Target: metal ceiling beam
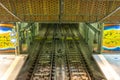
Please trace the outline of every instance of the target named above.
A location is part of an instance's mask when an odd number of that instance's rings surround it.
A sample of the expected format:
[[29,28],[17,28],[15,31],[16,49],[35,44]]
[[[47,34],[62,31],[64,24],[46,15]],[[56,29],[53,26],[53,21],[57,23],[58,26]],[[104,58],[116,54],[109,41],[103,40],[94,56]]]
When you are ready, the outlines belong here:
[[59,0],[59,23],[61,23],[63,12],[63,8],[64,4],[63,0]]
[[7,8],[0,2],[0,6],[4,9],[10,14],[17,19],[17,20],[22,21],[21,19],[14,14]]
[[16,2],[12,0],[8,0],[9,2],[9,4],[14,15],[15,14],[16,16],[16,13],[17,15],[15,6],[14,2]]
[[95,32],[99,32],[101,31],[90,24],[88,23],[85,24]]
[[117,8],[109,14],[107,15],[103,18],[98,21],[99,22],[100,22],[111,16],[115,13],[120,10],[120,7]]

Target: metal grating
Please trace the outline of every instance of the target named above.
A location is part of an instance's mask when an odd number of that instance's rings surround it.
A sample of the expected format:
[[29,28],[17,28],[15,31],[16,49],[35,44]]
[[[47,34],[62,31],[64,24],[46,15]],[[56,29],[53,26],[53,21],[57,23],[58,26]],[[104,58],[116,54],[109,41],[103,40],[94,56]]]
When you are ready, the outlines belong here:
[[[100,0],[102,1],[98,0],[99,1],[95,0],[91,1],[85,0],[75,0],[77,1],[71,0],[65,0],[64,5],[64,14],[62,20],[68,22],[66,21],[70,22],[68,21],[83,22],[96,22],[100,20],[110,13],[114,10],[120,6],[120,1],[115,1],[117,0],[111,1],[113,0],[109,1],[103,0],[104,1]],[[111,23],[110,18],[108,22],[110,21]],[[112,22],[114,22],[113,20]]]
[[[22,21],[25,22],[44,22],[60,22],[58,21],[65,22],[97,22],[101,20],[103,18],[108,15],[113,11],[119,7],[120,7],[120,0],[0,0],[0,4],[1,2],[4,6],[5,7]],[[6,22],[16,21],[20,21],[17,19],[9,13],[1,6],[0,7],[0,20],[1,22],[8,21]],[[118,10],[112,15],[108,17],[104,20],[101,22],[110,22],[115,23],[120,21],[120,10]],[[60,9],[61,8],[63,9]],[[60,11],[61,10],[63,11]],[[60,13],[61,12],[63,13]]]

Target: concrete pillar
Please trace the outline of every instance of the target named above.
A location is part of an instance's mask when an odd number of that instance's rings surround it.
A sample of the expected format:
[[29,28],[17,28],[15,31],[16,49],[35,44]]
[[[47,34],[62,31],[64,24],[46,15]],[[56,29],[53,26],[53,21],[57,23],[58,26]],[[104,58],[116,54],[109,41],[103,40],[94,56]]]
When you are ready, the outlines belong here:
[[39,23],[36,22],[35,25],[35,35],[38,35],[39,33]]
[[101,30],[98,34],[98,53],[100,53],[101,55],[102,51],[102,46],[103,36],[104,24],[102,22],[99,26],[100,30]]
[[85,32],[85,42],[88,43],[89,38],[88,33],[89,35],[89,27],[88,29],[87,25],[83,26],[86,28],[84,28]]
[[16,55],[20,54],[20,29],[19,26],[20,28],[19,24],[21,23],[17,22],[16,23],[16,32],[17,38],[16,51]]
[[31,28],[31,32],[32,40],[34,40],[35,32],[35,24],[33,24]]

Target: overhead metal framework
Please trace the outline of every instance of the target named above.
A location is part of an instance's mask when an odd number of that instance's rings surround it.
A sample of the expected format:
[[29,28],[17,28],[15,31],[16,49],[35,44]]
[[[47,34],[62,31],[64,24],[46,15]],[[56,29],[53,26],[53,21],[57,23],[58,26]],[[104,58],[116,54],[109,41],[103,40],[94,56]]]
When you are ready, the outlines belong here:
[[120,8],[119,10],[120,4],[120,0],[0,0],[0,22],[15,22],[19,21],[26,22],[88,22],[86,23],[93,22],[99,22],[97,21],[108,23],[120,23]]

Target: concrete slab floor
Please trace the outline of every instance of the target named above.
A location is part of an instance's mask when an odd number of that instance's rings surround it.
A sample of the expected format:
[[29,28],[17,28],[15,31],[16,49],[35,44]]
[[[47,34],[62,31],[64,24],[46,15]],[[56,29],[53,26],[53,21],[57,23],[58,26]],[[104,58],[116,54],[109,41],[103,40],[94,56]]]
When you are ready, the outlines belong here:
[[32,44],[30,48],[28,54],[27,52],[28,56],[28,59],[27,59],[25,64],[21,70],[19,75],[18,76],[16,80],[27,80],[29,73],[30,75],[29,71],[34,61],[34,59],[39,49],[40,44],[39,46],[40,41],[38,40],[39,41],[35,41],[34,44]]
[[120,68],[119,70],[120,64],[120,54],[94,54],[93,57],[97,63],[99,67],[105,76],[107,80],[120,80]]
[[19,73],[19,72],[23,65],[27,57],[27,55],[21,55],[17,56],[13,55],[0,55],[0,80],[15,80],[16,78]]
[[93,53],[90,51],[88,46],[84,41],[82,38],[82,36],[79,41],[80,44],[79,44],[81,51],[82,52],[85,59],[89,67],[93,77],[94,77],[95,80],[104,80],[105,78],[105,77],[100,70],[96,63],[93,59],[92,57]]

